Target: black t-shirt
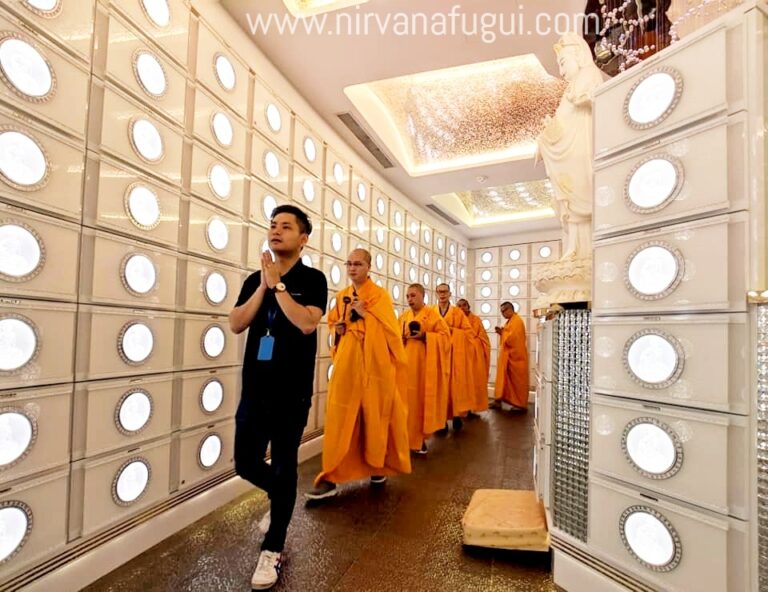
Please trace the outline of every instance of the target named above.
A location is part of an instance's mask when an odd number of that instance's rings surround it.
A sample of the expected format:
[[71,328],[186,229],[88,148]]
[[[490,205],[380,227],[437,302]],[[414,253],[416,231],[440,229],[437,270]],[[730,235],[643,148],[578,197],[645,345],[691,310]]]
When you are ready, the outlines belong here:
[[[243,397],[255,396],[260,385],[269,385],[280,390],[286,396],[311,397],[314,381],[315,360],[317,349],[317,332],[306,335],[288,320],[277,302],[275,293],[267,289],[263,302],[249,328],[243,366]],[[281,278],[288,292],[295,301],[304,306],[314,306],[325,312],[327,303],[327,280],[322,272],[304,265],[299,259],[296,264]],[[274,338],[273,355],[270,361],[258,361],[259,342],[267,331],[268,316],[271,309],[275,314],[270,333]],[[261,270],[249,275],[244,283],[235,306],[241,306],[256,292],[261,280]]]

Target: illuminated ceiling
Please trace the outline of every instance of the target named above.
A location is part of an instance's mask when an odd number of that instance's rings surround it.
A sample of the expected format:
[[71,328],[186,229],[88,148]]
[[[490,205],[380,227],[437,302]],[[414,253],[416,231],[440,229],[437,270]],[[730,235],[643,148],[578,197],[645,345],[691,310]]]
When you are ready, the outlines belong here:
[[458,217],[471,228],[500,223],[549,218],[555,215],[554,205],[555,199],[549,179],[534,181],[517,183],[500,187],[491,187],[480,190],[462,191],[432,197],[437,203]]
[[412,177],[479,166],[532,158],[535,150],[535,139],[541,130],[543,117],[554,113],[564,90],[564,83],[547,72],[533,53],[519,56],[420,73],[345,87],[344,92],[386,146]]
[[338,10],[366,3],[369,0],[283,0],[286,7],[293,17],[300,18],[308,17],[319,14]]

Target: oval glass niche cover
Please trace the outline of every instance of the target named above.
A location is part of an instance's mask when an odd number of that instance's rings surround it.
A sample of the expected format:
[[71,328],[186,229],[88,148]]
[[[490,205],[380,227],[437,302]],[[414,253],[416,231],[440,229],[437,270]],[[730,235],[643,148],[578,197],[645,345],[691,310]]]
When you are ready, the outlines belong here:
[[641,506],[633,506],[624,511],[620,520],[620,534],[623,542],[628,551],[644,566],[653,571],[662,572],[672,571],[679,564],[682,554],[680,539],[672,524],[662,515],[653,509]]
[[152,399],[148,392],[141,389],[136,389],[127,392],[121,398],[116,407],[116,425],[121,432],[127,435],[132,435],[141,431],[148,423],[152,415],[153,409],[153,404]]
[[210,434],[205,436],[201,442],[198,453],[198,461],[203,468],[206,469],[213,467],[220,458],[222,450],[222,441],[218,434]]
[[18,315],[8,315],[0,319],[0,372],[16,372],[21,370],[35,359],[39,351],[40,346],[38,330],[31,321]]
[[166,28],[170,23],[170,9],[167,0],[140,0],[144,12],[148,19],[159,28]]
[[162,136],[155,124],[146,119],[140,118],[131,122],[130,131],[130,137],[132,146],[137,154],[143,159],[152,163],[159,162],[164,155],[164,146]]
[[338,265],[334,264],[331,269],[331,279],[334,285],[338,285],[340,283],[341,279],[341,273],[340,269]]
[[229,241],[229,231],[225,222],[219,218],[213,218],[207,223],[206,233],[206,237],[210,247],[217,251],[222,251],[226,249]]
[[149,358],[154,348],[154,336],[151,329],[143,323],[139,322],[132,322],[123,327],[118,342],[119,352],[121,357],[126,363],[136,365],[143,363]]
[[280,176],[280,162],[276,154],[271,151],[267,151],[264,156],[264,169],[266,173],[269,177],[274,179]]
[[266,120],[268,125],[272,132],[277,133],[282,129],[282,116],[279,108],[273,103],[269,103],[266,108],[265,113]]
[[13,282],[27,281],[37,275],[41,270],[45,260],[45,249],[41,239],[33,229],[19,223],[8,222],[0,225],[0,279]]
[[13,33],[0,33],[0,76],[16,94],[28,100],[41,101],[49,99],[56,90],[56,80],[54,70],[48,61],[33,44]]
[[204,293],[205,297],[210,304],[219,305],[226,299],[228,291],[227,283],[225,278],[221,273],[213,271],[206,276],[204,283]]
[[305,137],[303,143],[303,147],[304,155],[308,162],[314,163],[317,157],[317,149],[315,141],[309,137]]
[[231,91],[235,88],[236,82],[236,75],[234,67],[230,59],[223,55],[220,54],[215,57],[214,64],[214,72],[219,83],[226,91]]
[[634,296],[643,300],[657,300],[667,296],[676,289],[682,279],[683,274],[684,260],[682,254],[672,246],[662,242],[652,242],[641,245],[630,256],[626,267],[625,280],[627,287]]
[[19,552],[26,542],[33,528],[33,515],[31,509],[21,501],[12,501],[4,502],[0,510],[0,564],[10,560],[15,554]]
[[629,125],[635,129],[645,129],[653,127],[659,124],[669,116],[676,106],[682,93],[683,80],[680,74],[672,68],[659,68],[644,75],[630,90],[625,100],[624,111],[625,119]]
[[132,294],[136,296],[145,296],[155,288],[157,280],[157,270],[153,262],[148,256],[141,254],[135,254],[127,256],[122,265],[121,274],[121,278],[126,289]]
[[25,412],[14,408],[0,409],[0,469],[8,468],[24,458],[29,452],[37,436],[37,425]]
[[657,389],[665,388],[676,382],[683,370],[685,357],[683,347],[676,338],[669,334],[658,330],[644,330],[635,334],[628,340],[624,350],[624,367],[632,378],[646,388]]
[[228,147],[232,146],[234,138],[234,127],[231,120],[228,115],[220,111],[214,113],[211,120],[211,127],[216,141],[223,147]]
[[219,409],[223,401],[224,393],[223,385],[220,380],[214,378],[208,381],[202,388],[200,396],[200,403],[202,410],[206,413],[213,413]]
[[135,76],[139,84],[146,93],[153,97],[158,98],[162,97],[165,93],[167,89],[167,81],[165,71],[159,59],[152,53],[145,50],[141,50],[135,54],[133,64]]
[[216,197],[223,200],[227,199],[231,196],[232,182],[231,177],[229,172],[222,164],[216,163],[211,166],[209,172],[209,184]]
[[151,230],[157,227],[160,222],[161,213],[159,200],[157,194],[149,188],[143,185],[138,184],[132,186],[127,193],[125,201],[125,205],[129,220],[136,226],[143,230]]
[[24,3],[27,8],[36,13],[50,18],[56,16],[60,10],[62,5],[62,0],[24,0]]
[[118,505],[125,506],[129,505],[138,500],[145,492],[149,483],[151,472],[148,463],[143,459],[134,459],[125,463],[118,471],[113,484],[113,499]]
[[666,479],[677,473],[682,466],[683,454],[682,444],[677,434],[667,425],[653,418],[635,418],[625,427],[622,439],[622,448],[631,466],[643,475],[652,479]]
[[203,332],[202,347],[204,355],[210,359],[214,359],[220,356],[224,351],[226,344],[226,335],[220,326],[216,325],[211,325]]
[[677,160],[673,160],[669,157],[654,157],[643,161],[632,170],[628,179],[625,191],[625,200],[630,209],[639,213],[654,213],[664,208],[677,196],[682,185],[682,166]]
[[11,129],[0,131],[0,176],[13,187],[26,191],[30,191],[40,187],[46,182],[49,172],[49,163],[43,148],[30,136],[25,133]]

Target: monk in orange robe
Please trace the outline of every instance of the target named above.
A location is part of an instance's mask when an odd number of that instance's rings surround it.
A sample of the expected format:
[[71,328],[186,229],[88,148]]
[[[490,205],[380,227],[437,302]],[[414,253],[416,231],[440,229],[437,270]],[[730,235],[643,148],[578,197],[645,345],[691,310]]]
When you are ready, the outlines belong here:
[[455,430],[460,430],[463,425],[462,419],[475,405],[475,394],[474,377],[472,367],[472,345],[470,340],[473,332],[469,322],[463,312],[450,304],[451,292],[449,284],[440,284],[436,290],[439,303],[433,307],[446,322],[450,329],[452,349],[451,356],[451,373],[446,417],[452,419],[452,423]]
[[400,330],[389,295],[368,277],[371,261],[370,253],[362,248],[350,252],[346,265],[352,285],[339,292],[336,298],[336,307],[329,312],[328,323],[336,339],[332,351],[334,369],[329,383],[322,457],[322,470],[315,480],[315,488],[305,494],[308,499],[317,500],[337,495],[337,484],[370,477],[372,485],[384,484],[387,476],[411,472],[407,425],[407,363]]
[[498,407],[502,401],[508,403],[516,411],[527,411],[529,392],[529,379],[528,356],[524,321],[515,311],[513,305],[509,302],[504,302],[500,308],[502,315],[507,321],[504,327],[495,327],[496,332],[499,336],[499,349],[495,387],[494,407]]
[[449,328],[442,317],[432,308],[425,306],[425,288],[417,283],[409,286],[406,293],[406,299],[410,309],[405,311],[400,316],[401,332],[403,338],[408,364],[408,428],[410,449],[418,454],[427,454],[426,440],[431,434],[445,426],[450,372],[451,337]]
[[473,412],[484,411],[488,409],[488,387],[490,367],[491,346],[489,338],[480,318],[471,312],[471,308],[467,299],[460,299],[457,303],[457,307],[466,315],[473,332],[470,340],[472,344],[473,358],[473,373],[475,389],[475,402],[472,409]]

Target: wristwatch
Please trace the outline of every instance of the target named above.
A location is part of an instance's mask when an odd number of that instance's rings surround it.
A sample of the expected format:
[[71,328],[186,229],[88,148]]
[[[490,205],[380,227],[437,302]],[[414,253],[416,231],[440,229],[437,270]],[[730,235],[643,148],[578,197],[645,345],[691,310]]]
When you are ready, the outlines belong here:
[[274,286],[273,290],[275,293],[279,293],[286,292],[287,289],[285,284],[283,282],[279,282]]

